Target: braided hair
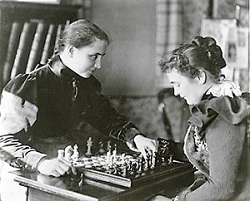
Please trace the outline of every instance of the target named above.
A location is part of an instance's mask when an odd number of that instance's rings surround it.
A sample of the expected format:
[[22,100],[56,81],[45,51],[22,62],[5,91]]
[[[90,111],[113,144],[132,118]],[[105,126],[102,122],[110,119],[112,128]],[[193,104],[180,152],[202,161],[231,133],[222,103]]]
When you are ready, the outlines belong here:
[[170,72],[174,68],[182,74],[191,78],[194,78],[200,74],[200,70],[205,70],[209,72],[214,78],[214,79],[219,80],[221,76],[221,69],[225,67],[226,63],[223,57],[221,48],[216,44],[216,40],[211,37],[207,37],[197,36],[192,39],[190,43],[181,44],[177,49],[173,50],[169,59],[165,56],[163,56],[159,63],[163,73],[164,72]]

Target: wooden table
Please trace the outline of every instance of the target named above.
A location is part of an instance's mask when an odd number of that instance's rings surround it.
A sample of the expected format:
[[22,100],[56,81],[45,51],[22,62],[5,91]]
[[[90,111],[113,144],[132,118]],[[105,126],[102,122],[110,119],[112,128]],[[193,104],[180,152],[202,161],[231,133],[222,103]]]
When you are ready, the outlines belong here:
[[51,177],[42,175],[38,173],[30,173],[19,171],[13,172],[15,179],[19,184],[28,188],[27,199],[29,201],[71,201],[75,200],[84,201],[113,201],[117,200],[122,201],[122,200],[131,201],[149,200],[156,195],[163,194],[169,197],[173,196],[184,187],[192,183],[194,170],[189,163],[178,164],[178,167],[174,167],[167,170],[166,175],[159,178],[151,175],[150,179],[145,182],[141,182],[129,188],[110,184],[111,183],[97,181],[86,178],[83,178],[79,175],[69,175],[58,178]]

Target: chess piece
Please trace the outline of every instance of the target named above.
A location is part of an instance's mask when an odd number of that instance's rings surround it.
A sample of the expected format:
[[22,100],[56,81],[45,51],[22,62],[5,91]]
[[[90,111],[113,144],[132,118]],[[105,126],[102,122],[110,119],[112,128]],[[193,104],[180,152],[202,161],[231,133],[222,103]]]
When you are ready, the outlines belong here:
[[87,141],[87,152],[84,154],[89,157],[90,156],[92,155],[91,149],[93,144],[92,138],[90,136],[89,139]]
[[111,160],[111,150],[108,150],[106,158],[106,163],[109,164]]
[[156,166],[156,153],[154,153],[151,158],[151,169],[154,169]]
[[173,154],[171,154],[169,155],[168,164],[172,164],[173,162]]
[[78,146],[76,143],[74,146],[73,152],[73,156],[72,154],[71,158],[73,161],[77,161],[79,157]]
[[57,155],[58,159],[60,159],[64,157],[64,150],[58,150],[58,157]]
[[122,176],[125,177],[126,177],[128,173],[128,169],[127,165],[124,165],[122,168]]
[[83,172],[80,176],[80,183],[79,181],[78,185],[80,188],[84,185],[84,176]]
[[112,155],[111,154],[109,161],[110,162],[106,164],[109,166],[109,170],[111,168],[113,168],[114,164],[114,160]]
[[69,161],[73,160],[72,159],[72,156],[74,152],[74,151],[71,145],[68,145],[65,149],[64,151],[65,155],[65,159]]
[[141,157],[139,157],[138,161],[137,172],[140,173],[143,171],[143,158]]
[[125,162],[125,153],[122,153],[121,157],[121,161],[123,165]]
[[108,141],[107,144],[107,151],[111,151],[111,141]]
[[116,162],[117,150],[117,146],[116,143],[112,154],[113,162],[114,164]]
[[99,144],[99,154],[102,155],[105,153],[104,145],[102,141],[100,141]]

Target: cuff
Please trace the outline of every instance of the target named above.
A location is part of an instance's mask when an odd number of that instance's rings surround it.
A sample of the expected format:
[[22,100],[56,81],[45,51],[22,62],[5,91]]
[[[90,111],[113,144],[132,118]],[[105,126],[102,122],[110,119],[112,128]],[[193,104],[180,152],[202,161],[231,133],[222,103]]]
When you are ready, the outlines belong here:
[[126,142],[133,144],[134,142],[134,138],[138,135],[140,135],[145,136],[143,134],[139,132],[136,128],[131,128],[127,130],[126,135],[126,139],[125,137]]
[[29,169],[33,171],[35,171],[37,168],[37,166],[40,160],[48,155],[44,154],[34,151],[32,151],[28,153],[24,158],[25,164],[26,162],[25,169]]

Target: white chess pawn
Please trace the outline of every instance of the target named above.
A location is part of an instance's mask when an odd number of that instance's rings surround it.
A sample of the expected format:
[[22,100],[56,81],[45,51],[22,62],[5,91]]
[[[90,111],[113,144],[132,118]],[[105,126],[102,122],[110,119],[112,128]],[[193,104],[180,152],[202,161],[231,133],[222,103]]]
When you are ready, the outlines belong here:
[[115,147],[112,154],[114,164],[116,161],[117,149],[115,144]]
[[73,161],[77,161],[79,157],[78,146],[77,144],[74,145],[73,156],[72,154],[71,158]]
[[156,155],[154,152],[151,158],[151,169],[154,169],[156,166]]
[[72,160],[72,156],[74,152],[74,151],[71,145],[68,145],[65,149],[65,159],[69,161],[71,161]]
[[111,151],[110,149],[107,153],[106,163],[109,164],[111,160]]
[[123,165],[125,162],[125,153],[122,153],[121,157],[121,161]]
[[87,156],[91,156],[92,155],[91,148],[93,144],[92,138],[90,136],[89,139],[87,141],[87,151],[85,155]]
[[64,156],[64,150],[58,150],[58,157],[57,155],[58,159],[65,157]]

